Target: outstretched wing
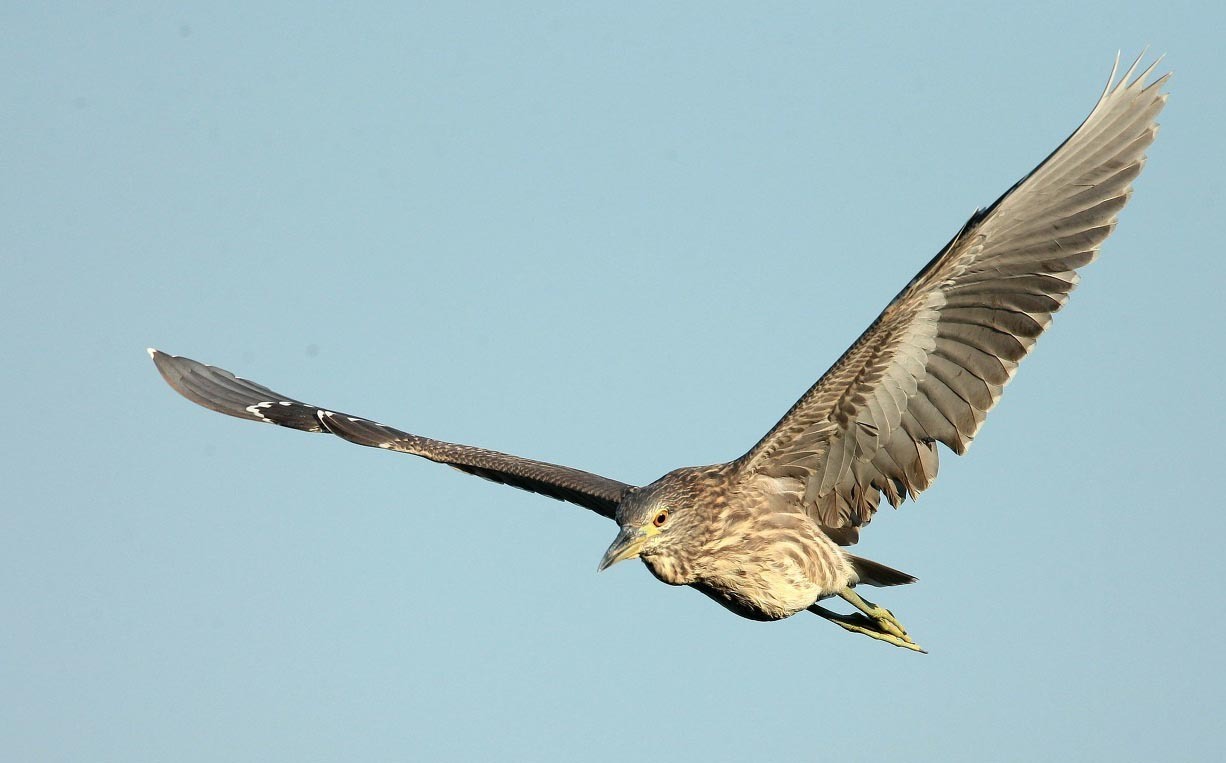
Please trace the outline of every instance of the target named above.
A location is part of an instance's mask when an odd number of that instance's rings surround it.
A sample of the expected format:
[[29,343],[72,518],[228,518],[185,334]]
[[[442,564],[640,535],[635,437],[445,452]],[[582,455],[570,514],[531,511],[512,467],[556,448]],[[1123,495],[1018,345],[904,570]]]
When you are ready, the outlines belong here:
[[987,209],[977,212],[951,242],[913,279],[851,347],[760,442],[736,463],[742,484],[799,504],[841,544],[855,543],[858,528],[870,521],[883,492],[893,506],[929,487],[937,471],[936,441],[962,455],[1018,366],[1078,282],[1076,270],[1093,260],[1127,200],[1158,128],[1154,120],[1167,99],[1160,89],[1169,74],[1145,85],[1157,62],[1133,80],[1138,61],[1117,83],[1115,68],[1100,100],[1082,125],[1049,157]]
[[173,388],[189,400],[214,411],[244,419],[275,424],[303,431],[331,433],[356,444],[407,453],[452,466],[460,470],[493,481],[580,505],[611,519],[628,485],[583,471],[474,447],[438,441],[405,432],[363,418],[326,410],[280,394],[222,369],[151,349],[149,353],[163,377]]

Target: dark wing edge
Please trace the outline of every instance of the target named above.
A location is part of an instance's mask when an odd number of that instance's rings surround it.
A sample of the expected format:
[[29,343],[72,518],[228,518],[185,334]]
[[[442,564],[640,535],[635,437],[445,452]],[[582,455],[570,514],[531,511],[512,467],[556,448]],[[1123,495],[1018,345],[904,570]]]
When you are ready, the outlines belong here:
[[582,506],[608,518],[613,518],[618,504],[629,485],[577,469],[536,461],[486,449],[434,440],[405,432],[367,419],[318,407],[281,394],[223,369],[149,348],[148,352],[165,381],[185,398],[210,410],[243,419],[273,424],[301,431],[330,433],[355,444],[410,454],[447,465],[485,479]]
[[1161,59],[1134,78],[1141,56],[1117,82],[1118,56],[1105,90],[1087,119],[1047,158],[989,207],[976,212],[952,241],[899,293],[867,330],[752,449],[734,463],[741,482],[785,502],[799,503],[834,540],[847,546],[858,540],[858,528],[872,520],[883,491],[893,507],[929,487],[937,472],[937,441],[963,454],[1006,385],[1079,280],[1076,271],[1094,259],[1131,194],[1131,184],[1144,166],[1144,152],[1158,132],[1155,118],[1168,97],[1160,91],[1170,73],[1145,84]]

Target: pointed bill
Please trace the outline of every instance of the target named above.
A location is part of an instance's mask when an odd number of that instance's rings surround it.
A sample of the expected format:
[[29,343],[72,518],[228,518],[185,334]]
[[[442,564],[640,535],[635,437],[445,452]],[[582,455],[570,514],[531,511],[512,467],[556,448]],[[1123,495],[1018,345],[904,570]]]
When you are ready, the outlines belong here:
[[648,537],[642,530],[635,528],[622,528],[619,533],[602,558],[598,566],[598,571],[602,571],[621,561],[637,557]]

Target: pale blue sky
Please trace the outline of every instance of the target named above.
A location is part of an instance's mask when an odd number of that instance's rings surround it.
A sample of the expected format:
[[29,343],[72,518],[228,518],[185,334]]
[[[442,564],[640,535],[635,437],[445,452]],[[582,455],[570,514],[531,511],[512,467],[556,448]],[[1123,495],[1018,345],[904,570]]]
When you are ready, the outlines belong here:
[[[1216,760],[1223,671],[1219,477],[1222,267],[1223,91],[1220,3],[1014,5],[628,4],[179,5],[6,4],[0,11],[0,310],[5,414],[0,553],[0,759],[34,761],[531,759],[552,760]],[[768,625],[739,620],[692,591],[661,586],[638,564],[593,571],[615,528],[594,514],[416,460],[223,417],[191,405],[166,388],[143,351],[149,345],[223,366],[291,395],[444,439],[483,445],[645,483],[674,467],[735,458],[771,425],[980,204],[989,203],[1072,131],[1096,100],[1117,49],[1132,57],[1148,43],[1176,73],[1160,136],[1119,227],[964,459],[943,451],[941,477],[918,503],[877,516],[858,551],[919,576],[919,585],[877,593],[932,654],[918,655],[845,633],[810,615]]]

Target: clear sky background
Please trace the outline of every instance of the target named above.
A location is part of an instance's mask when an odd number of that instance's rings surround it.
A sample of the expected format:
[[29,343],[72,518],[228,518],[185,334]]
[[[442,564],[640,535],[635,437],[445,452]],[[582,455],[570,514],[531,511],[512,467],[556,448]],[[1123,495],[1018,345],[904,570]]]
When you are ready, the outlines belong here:
[[[13,761],[537,759],[546,760],[1210,760],[1220,755],[1223,615],[1221,475],[1223,91],[1220,3],[1057,3],[860,6],[807,3],[578,3],[384,5],[5,4],[0,11],[0,391],[5,401],[0,526],[0,758]],[[638,563],[594,573],[614,525],[590,513],[411,458],[219,416],[182,400],[163,383],[143,350],[149,345],[223,366],[287,394],[435,437],[551,460],[643,485],[674,467],[733,459],[765,432],[979,205],[991,202],[1073,130],[1098,98],[1117,49],[1130,59],[1148,44],[1176,72],[1162,130],[1121,224],[964,459],[943,450],[941,476],[917,504],[881,512],[857,550],[920,577],[920,584],[876,593],[932,654],[918,655],[850,634],[806,614],[773,625],[741,621],[692,591],[659,585]]]

